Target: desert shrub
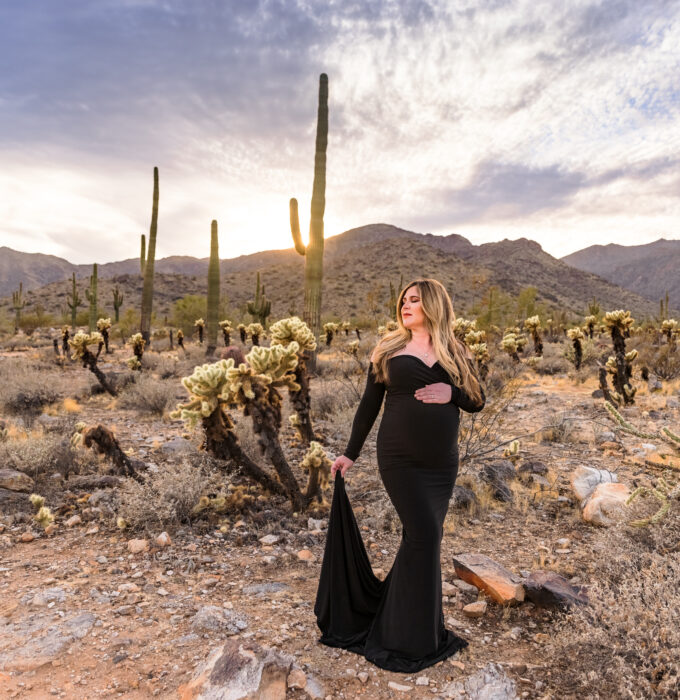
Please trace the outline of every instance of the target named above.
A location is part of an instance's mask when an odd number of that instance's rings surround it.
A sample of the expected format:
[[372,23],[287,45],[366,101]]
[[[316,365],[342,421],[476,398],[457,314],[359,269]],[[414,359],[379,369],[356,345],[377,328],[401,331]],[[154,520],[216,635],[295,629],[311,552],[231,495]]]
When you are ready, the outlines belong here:
[[37,481],[59,471],[65,478],[70,472],[79,471],[80,462],[70,445],[69,437],[55,434],[28,435],[24,438],[10,438],[0,444],[0,465],[6,468],[13,469],[26,473]]
[[194,459],[168,463],[148,474],[144,482],[138,482],[132,479],[126,479],[120,489],[117,513],[132,529],[144,530],[151,533],[161,530],[171,531],[179,525],[190,522],[192,511],[205,491],[210,488],[213,478],[212,461],[203,455]]
[[129,384],[119,398],[119,405],[123,408],[136,410],[161,416],[176,403],[177,394],[181,392],[181,387],[177,382],[158,379],[148,375],[140,375],[134,382]]
[[[582,350],[582,357],[581,366],[597,366],[598,361],[602,353],[602,349],[597,347],[597,341],[586,338],[581,342]],[[565,344],[558,346],[562,351],[562,356],[573,368],[575,357],[575,353],[572,341],[567,340]]]
[[0,404],[5,414],[21,416],[28,426],[41,413],[44,406],[57,400],[59,396],[50,377],[36,370],[35,366],[11,359],[3,361],[0,365]]
[[312,419],[318,419],[325,420],[331,417],[340,410],[350,406],[357,406],[359,398],[354,391],[348,386],[336,380],[328,380],[320,377],[316,379],[312,388],[311,405]]
[[154,349],[157,352],[145,352],[142,363],[143,369],[147,369],[159,374],[162,380],[172,377],[179,377],[178,371],[179,363],[177,356],[162,355],[158,346],[154,342]]

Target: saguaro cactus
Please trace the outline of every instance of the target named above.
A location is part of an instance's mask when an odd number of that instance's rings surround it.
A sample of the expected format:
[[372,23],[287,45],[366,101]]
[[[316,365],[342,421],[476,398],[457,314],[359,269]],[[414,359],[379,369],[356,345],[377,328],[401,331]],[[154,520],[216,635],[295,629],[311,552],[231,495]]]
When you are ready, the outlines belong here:
[[150,342],[150,335],[153,295],[155,254],[157,230],[159,195],[159,177],[158,168],[154,167],[153,175],[154,179],[152,213],[150,228],[148,249],[144,269],[144,280],[142,296],[141,316],[140,331],[147,344]]
[[12,307],[15,312],[15,333],[18,332],[20,323],[22,309],[27,305],[23,299],[23,283],[20,283],[19,289],[12,293]]
[[211,355],[215,352],[217,345],[218,322],[220,289],[220,277],[217,221],[213,220],[211,224],[211,238],[210,259],[208,271],[207,317],[206,331],[207,329],[207,342],[206,355]]
[[141,234],[140,259],[140,273],[143,278],[145,273],[146,257],[146,238],[144,234]]
[[77,290],[76,283],[75,272],[72,275],[72,291],[67,296],[67,304],[71,311],[71,325],[72,329],[75,329],[77,312],[78,307],[82,305],[82,300]]
[[88,327],[90,334],[95,330],[97,322],[97,295],[98,289],[97,268],[97,264],[93,263],[93,273],[90,277],[90,286],[88,290],[86,290],[86,297],[89,303],[89,314]]
[[115,322],[118,323],[119,321],[119,311],[123,303],[124,298],[124,294],[121,293],[117,284],[113,290],[113,304],[115,315]]
[[257,275],[256,290],[255,301],[251,301],[247,303],[248,313],[265,328],[266,325],[266,320],[271,312],[271,302],[266,299],[264,285],[260,286],[260,274],[258,270]]
[[[304,309],[303,318],[316,338],[319,334],[322,294],[324,236],[324,224],[326,169],[326,156],[328,132],[328,75],[321,74],[319,84],[315,163],[310,226],[309,242],[307,246],[303,244],[300,229],[298,211],[298,202],[294,197],[290,201],[290,219],[291,231],[296,251],[305,257]],[[312,352],[310,359],[310,368],[315,369],[316,363],[316,353]]]

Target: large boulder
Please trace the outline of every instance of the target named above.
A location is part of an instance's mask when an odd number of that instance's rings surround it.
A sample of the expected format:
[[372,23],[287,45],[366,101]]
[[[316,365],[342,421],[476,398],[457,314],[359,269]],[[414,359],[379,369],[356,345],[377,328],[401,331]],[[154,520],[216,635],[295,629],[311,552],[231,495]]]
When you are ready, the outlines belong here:
[[581,507],[585,506],[585,501],[594,491],[598,484],[619,482],[616,474],[607,470],[603,470],[585,466],[578,466],[570,476],[572,490],[576,496],[581,502]]
[[512,604],[524,601],[524,589],[521,578],[506,569],[500,564],[485,555],[477,553],[468,553],[455,556],[453,562],[457,576],[464,581],[484,591],[497,602],[503,604]]
[[31,477],[24,473],[13,469],[0,469],[0,488],[6,489],[11,491],[20,492],[32,492],[34,485],[34,481]]

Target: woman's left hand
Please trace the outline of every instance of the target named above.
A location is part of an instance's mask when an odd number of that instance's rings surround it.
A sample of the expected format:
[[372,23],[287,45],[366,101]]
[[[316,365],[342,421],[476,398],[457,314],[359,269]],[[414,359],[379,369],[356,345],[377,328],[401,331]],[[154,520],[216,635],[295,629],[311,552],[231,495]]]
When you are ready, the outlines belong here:
[[425,403],[447,404],[451,399],[452,395],[452,386],[443,382],[438,383],[430,384],[422,388],[416,390],[414,395],[416,399],[423,401]]

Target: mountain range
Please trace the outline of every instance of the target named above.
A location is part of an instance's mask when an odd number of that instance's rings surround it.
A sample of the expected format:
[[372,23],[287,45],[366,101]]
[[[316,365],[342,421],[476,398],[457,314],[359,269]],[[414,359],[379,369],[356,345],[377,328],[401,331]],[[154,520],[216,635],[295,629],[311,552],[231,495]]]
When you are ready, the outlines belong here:
[[[636,255],[624,256],[624,246],[594,246],[585,250],[604,249],[603,254],[579,256],[584,250],[560,260],[546,253],[537,242],[524,238],[475,245],[459,234],[443,236],[415,233],[387,224],[374,224],[353,229],[325,240],[323,296],[324,313],[330,316],[368,315],[367,304],[377,297],[383,305],[388,296],[390,282],[397,286],[402,275],[405,282],[419,276],[436,277],[448,287],[459,315],[478,301],[492,284],[513,297],[529,285],[538,288],[537,301],[583,316],[590,300],[596,299],[603,309],[626,307],[639,317],[658,313],[658,283],[646,295],[618,279],[621,267],[635,267]],[[269,250],[220,261],[222,292],[235,309],[254,297],[255,273],[260,270],[274,317],[302,310],[304,259],[292,249]],[[91,265],[76,265],[56,256],[23,253],[4,247],[0,249],[0,295],[9,295],[22,281],[28,308],[39,301],[49,313],[63,310],[72,272],[85,281],[91,273]],[[159,314],[168,314],[173,302],[187,294],[205,294],[208,258],[173,256],[157,260],[154,309]],[[138,258],[98,265],[100,307],[110,307],[111,292],[115,283],[126,295],[125,306],[138,306],[142,286]],[[660,261],[661,249],[647,255],[648,246],[636,246],[640,259]],[[680,254],[680,241],[663,241],[672,248],[676,243]],[[641,271],[636,279],[645,279],[652,276]],[[10,298],[5,298],[0,305],[8,309]],[[83,297],[85,282],[78,283]],[[614,266],[613,258],[622,262]]]

